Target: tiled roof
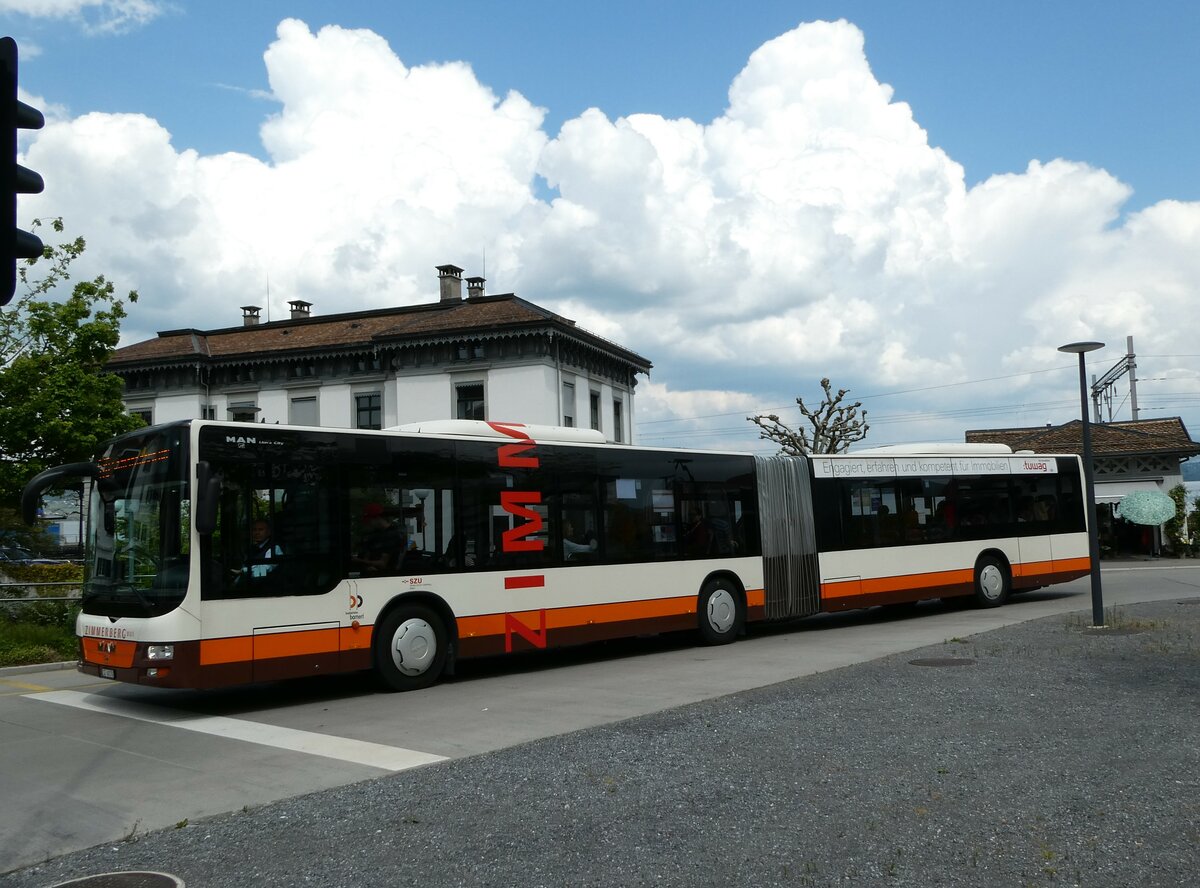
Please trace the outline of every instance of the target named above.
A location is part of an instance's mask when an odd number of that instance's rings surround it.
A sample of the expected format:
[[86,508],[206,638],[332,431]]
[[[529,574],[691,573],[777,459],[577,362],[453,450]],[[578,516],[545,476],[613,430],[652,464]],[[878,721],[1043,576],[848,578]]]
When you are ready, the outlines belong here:
[[142,363],[203,358],[214,359],[233,359],[318,349],[366,349],[389,342],[422,341],[469,336],[485,337],[554,326],[578,340],[628,361],[645,373],[652,366],[646,358],[575,326],[574,322],[510,294],[475,297],[451,303],[435,303],[380,310],[313,317],[203,331],[188,329],[160,332],[156,338],[117,349],[108,364],[114,368]]
[[[1193,441],[1180,417],[1091,424],[1093,456],[1144,454],[1177,454],[1181,456],[1200,454],[1200,443]],[[969,443],[1004,443],[1016,450],[1029,450],[1045,453],[1082,453],[1082,424],[1080,420],[1073,420],[1065,424],[1054,426],[984,430],[967,430],[965,440]]]

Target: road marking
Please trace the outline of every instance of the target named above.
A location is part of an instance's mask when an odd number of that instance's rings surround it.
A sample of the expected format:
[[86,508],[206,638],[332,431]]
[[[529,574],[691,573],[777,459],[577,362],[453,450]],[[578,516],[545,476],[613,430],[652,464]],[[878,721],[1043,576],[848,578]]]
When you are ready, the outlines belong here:
[[219,716],[197,716],[155,706],[92,694],[65,690],[26,695],[29,698],[166,726],[364,765],[390,771],[399,771],[427,764],[445,761],[446,757],[398,747]]
[[13,680],[11,679],[0,678],[0,684],[19,689],[23,692],[36,691],[49,691],[53,689],[46,686]]

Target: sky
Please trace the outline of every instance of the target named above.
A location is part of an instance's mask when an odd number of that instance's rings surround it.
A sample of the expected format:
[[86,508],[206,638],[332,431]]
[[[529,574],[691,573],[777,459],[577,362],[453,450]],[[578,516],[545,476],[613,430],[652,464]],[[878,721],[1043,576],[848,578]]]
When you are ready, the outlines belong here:
[[[22,98],[45,112],[47,127],[20,140],[25,164],[45,176],[45,193],[20,199],[21,219],[64,217],[68,234],[88,240],[79,274],[102,274],[141,295],[122,328],[124,344],[173,328],[239,325],[241,304],[263,305],[278,320],[292,298],[311,301],[316,315],[437,300],[436,265],[451,263],[488,279],[488,293],[514,292],[652,360],[635,396],[639,443],[772,452],[745,417],[766,411],[799,425],[795,397],[818,402],[822,376],[863,403],[871,429],[862,446],[963,439],[963,430],[1061,423],[1079,416],[1078,360],[1055,349],[1078,339],[1107,343],[1088,357],[1087,374],[1101,376],[1135,344],[1140,418],[1180,417],[1200,437],[1200,31],[1200,5],[1193,2],[771,2],[356,2],[184,0],[0,0],[0,31],[18,40]],[[1113,390],[1112,419],[1132,418],[1125,380]]]

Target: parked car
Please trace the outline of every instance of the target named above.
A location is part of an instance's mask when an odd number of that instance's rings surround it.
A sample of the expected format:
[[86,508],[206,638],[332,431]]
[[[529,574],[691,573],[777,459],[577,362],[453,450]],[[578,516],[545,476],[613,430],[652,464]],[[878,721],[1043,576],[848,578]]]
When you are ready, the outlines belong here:
[[10,547],[0,547],[0,564],[6,563],[27,564],[51,564],[68,563],[66,559],[40,558],[35,556],[27,550],[22,548],[9,546]]

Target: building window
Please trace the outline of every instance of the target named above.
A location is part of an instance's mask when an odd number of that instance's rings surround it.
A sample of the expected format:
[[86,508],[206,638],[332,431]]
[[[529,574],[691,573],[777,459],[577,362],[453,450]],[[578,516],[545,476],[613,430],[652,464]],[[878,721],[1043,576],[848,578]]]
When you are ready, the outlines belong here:
[[295,425],[315,426],[319,425],[319,418],[318,405],[316,396],[303,396],[291,398],[290,408],[289,423]]
[[152,421],[153,413],[151,408],[139,408],[129,410],[129,414],[140,418],[146,426],[153,425]]
[[573,382],[562,382],[562,405],[563,415],[562,424],[566,427],[575,427],[575,386]]
[[600,392],[590,391],[590,414],[591,428],[597,430],[601,430],[600,409]]
[[356,416],[355,427],[359,429],[371,429],[378,430],[382,428],[381,393],[376,392],[358,394],[355,396],[356,408]]
[[484,387],[482,383],[472,383],[456,385],[456,415],[457,419],[480,420],[485,420]]
[[213,405],[201,405],[201,419],[206,420],[216,420],[216,407]]
[[623,443],[623,402],[618,399],[614,399],[613,404],[613,441],[617,443]]
[[255,422],[259,409],[253,401],[244,401],[242,402],[234,402],[229,405],[228,410],[231,420],[235,422]]

